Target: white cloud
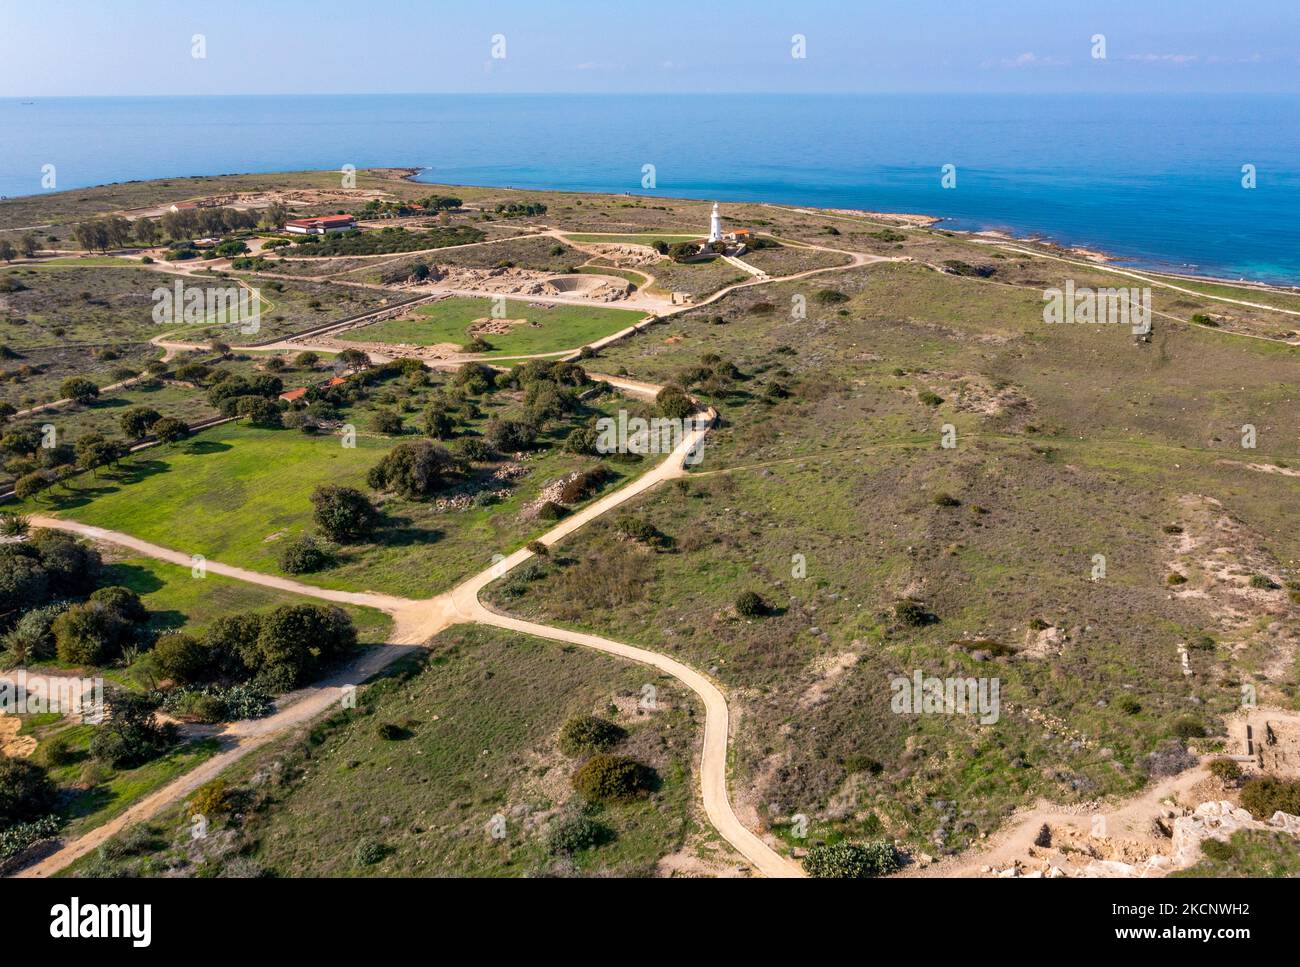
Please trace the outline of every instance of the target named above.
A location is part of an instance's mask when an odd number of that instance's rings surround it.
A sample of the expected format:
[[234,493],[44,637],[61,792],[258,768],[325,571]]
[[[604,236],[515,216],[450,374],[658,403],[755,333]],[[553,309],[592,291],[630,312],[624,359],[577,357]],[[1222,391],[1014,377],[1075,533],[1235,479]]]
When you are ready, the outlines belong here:
[[1239,57],[1213,55],[1207,58],[1207,63],[1214,64],[1258,64],[1265,63],[1267,59],[1258,53],[1254,53],[1247,56]]
[[1013,58],[1004,58],[986,61],[981,64],[982,69],[998,68],[1011,69],[1037,67],[1046,67],[1063,66],[1067,62],[1057,58],[1038,55],[1032,52],[1024,52]]
[[1167,63],[1179,65],[1196,62],[1200,59],[1198,55],[1192,54],[1170,53],[1160,54],[1152,53],[1126,55],[1124,60],[1149,63]]

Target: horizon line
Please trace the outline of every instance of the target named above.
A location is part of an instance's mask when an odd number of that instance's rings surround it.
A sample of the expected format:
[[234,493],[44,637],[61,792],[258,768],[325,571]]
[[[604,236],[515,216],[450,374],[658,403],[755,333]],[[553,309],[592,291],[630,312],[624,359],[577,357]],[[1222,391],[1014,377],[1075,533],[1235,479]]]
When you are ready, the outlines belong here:
[[1300,96],[1300,90],[1101,90],[1061,89],[1057,90],[1025,91],[873,90],[838,91],[824,90],[794,91],[759,90],[710,92],[706,91],[364,91],[171,93],[113,94],[0,94],[0,100],[107,99],[159,99],[293,97],[510,97],[682,97],[696,98],[748,96],[822,97],[853,96],[1035,97],[1073,95],[1122,96]]

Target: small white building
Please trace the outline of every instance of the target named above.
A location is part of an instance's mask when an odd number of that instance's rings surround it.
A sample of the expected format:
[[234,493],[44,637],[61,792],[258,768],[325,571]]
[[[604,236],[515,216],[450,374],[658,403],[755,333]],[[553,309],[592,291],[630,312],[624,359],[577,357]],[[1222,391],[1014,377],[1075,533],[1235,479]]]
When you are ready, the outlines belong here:
[[356,219],[350,215],[331,215],[325,216],[292,220],[285,222],[284,230],[290,233],[308,235],[322,235],[352,230],[356,227]]

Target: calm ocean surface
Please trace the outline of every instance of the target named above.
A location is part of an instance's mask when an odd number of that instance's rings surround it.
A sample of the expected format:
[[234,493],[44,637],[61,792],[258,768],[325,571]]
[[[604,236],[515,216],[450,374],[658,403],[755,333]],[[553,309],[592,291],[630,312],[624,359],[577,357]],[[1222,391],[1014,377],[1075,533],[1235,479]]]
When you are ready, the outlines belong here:
[[[1142,265],[1300,284],[1300,96],[910,95],[534,96],[360,95],[356,96],[0,99],[0,195],[39,194],[42,165],[55,164],[59,189],[169,176],[356,166],[422,166],[427,181],[667,195],[933,214],[957,228],[996,229],[1097,248]],[[643,164],[655,164],[658,186],[649,193],[640,188]],[[957,166],[957,188],[941,188],[940,168]],[[1242,188],[1242,165],[1256,165],[1258,188]]]

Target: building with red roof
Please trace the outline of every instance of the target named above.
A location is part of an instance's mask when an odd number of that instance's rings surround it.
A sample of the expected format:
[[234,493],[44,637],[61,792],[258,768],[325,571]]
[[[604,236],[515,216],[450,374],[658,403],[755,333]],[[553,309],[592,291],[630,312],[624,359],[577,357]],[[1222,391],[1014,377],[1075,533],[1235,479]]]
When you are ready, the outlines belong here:
[[351,230],[356,227],[356,222],[354,217],[350,215],[331,215],[325,216],[291,220],[285,223],[285,232],[308,235],[320,235]]

